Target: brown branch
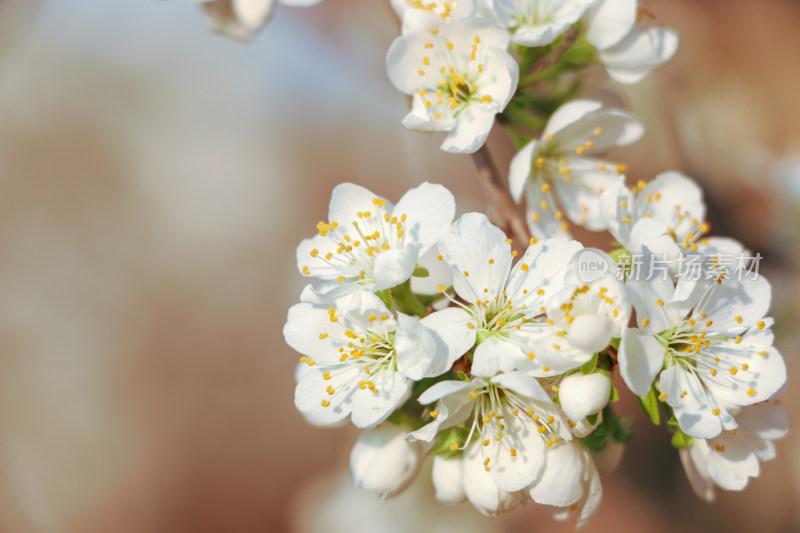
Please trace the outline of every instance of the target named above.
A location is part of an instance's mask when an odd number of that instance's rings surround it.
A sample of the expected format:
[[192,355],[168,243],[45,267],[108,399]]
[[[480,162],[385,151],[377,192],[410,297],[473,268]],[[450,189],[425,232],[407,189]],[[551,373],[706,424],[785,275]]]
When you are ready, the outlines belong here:
[[502,179],[485,144],[471,155],[476,168],[480,184],[488,201],[487,214],[491,222],[499,227],[514,240],[518,246],[527,247],[531,236],[524,219],[519,213],[507,186]]

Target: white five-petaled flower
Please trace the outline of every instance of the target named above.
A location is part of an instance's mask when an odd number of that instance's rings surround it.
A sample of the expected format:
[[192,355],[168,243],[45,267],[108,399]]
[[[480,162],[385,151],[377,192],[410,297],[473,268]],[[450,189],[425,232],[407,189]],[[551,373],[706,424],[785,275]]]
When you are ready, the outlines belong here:
[[481,18],[467,18],[432,27],[424,31],[415,31],[398,37],[390,48],[387,57],[387,67],[390,80],[400,92],[412,95],[412,109],[402,121],[407,129],[422,131],[449,131],[441,146],[443,150],[456,153],[473,153],[483,145],[492,127],[496,113],[502,112],[516,89],[518,77],[518,64],[508,53],[509,36],[507,31],[495,22]]
[[572,347],[586,353],[593,354],[601,351],[607,347],[612,338],[620,338],[628,324],[631,312],[631,304],[624,284],[613,276],[613,271],[585,271],[580,269],[590,264],[596,267],[614,264],[610,257],[598,250],[584,249],[576,254],[571,261],[565,277],[565,287],[551,297],[547,304],[547,315],[557,330],[564,332],[567,340]]
[[402,22],[402,34],[418,31],[427,31],[432,28],[437,28],[444,22],[471,17],[475,15],[476,5],[475,0],[391,0],[391,4],[398,16]]
[[[742,268],[742,265],[734,264],[744,259],[745,253],[741,244],[730,238],[706,237],[711,227],[705,220],[705,207],[700,189],[695,182],[678,172],[671,171],[660,174],[648,184],[640,180],[636,186],[628,188],[621,177],[601,195],[599,204],[601,217],[606,228],[621,247],[631,254],[641,256],[653,254],[654,258],[664,260],[672,273],[678,268],[681,254],[693,256],[720,254],[727,254],[730,258],[730,268]],[[685,269],[684,275],[702,275],[699,271],[693,274],[690,269]],[[645,264],[641,263],[648,276],[653,273]],[[705,267],[700,260],[695,265]]]
[[640,81],[654,68],[668,61],[677,50],[679,40],[675,32],[654,23],[652,15],[637,8],[638,0],[599,0],[587,12],[584,18],[587,25],[587,39],[598,49],[600,61],[604,64],[609,75],[615,81],[625,84],[634,84]]
[[345,183],[334,188],[329,207],[329,222],[319,222],[317,236],[302,241],[297,250],[297,264],[302,274],[323,280],[318,284],[304,291],[301,300],[315,303],[328,302],[342,295],[359,289],[380,290],[393,287],[406,281],[412,274],[419,258],[436,243],[437,239],[450,227],[455,211],[455,202],[452,194],[440,185],[425,183],[407,192],[395,206],[361,186]]
[[[541,139],[530,141],[512,160],[509,175],[509,186],[514,200],[519,201],[526,191],[528,225],[533,235],[540,238],[570,235],[564,213],[574,223],[595,231],[603,229],[603,222],[599,214],[598,197],[625,170],[622,166],[592,157],[603,153],[613,147],[628,145],[638,140],[644,133],[643,127],[630,115],[620,110],[604,109],[599,101],[575,100],[562,105],[549,119]],[[561,208],[557,205],[554,196],[558,197]]]
[[301,303],[290,308],[284,331],[286,343],[303,355],[298,373],[298,382],[295,393],[295,404],[310,422],[319,425],[337,424],[349,415],[357,427],[372,427],[386,419],[410,394],[413,381],[442,374],[472,345],[472,337],[456,311],[448,309],[436,312],[420,320],[398,313],[396,320],[376,294],[363,290],[343,296],[330,307]]
[[726,490],[738,491],[744,489],[750,477],[758,477],[760,469],[760,463],[772,460],[775,456],[775,444],[771,441],[785,436],[789,428],[789,420],[783,407],[776,401],[768,401],[750,406],[730,409],[739,424],[737,428],[712,439],[695,439],[689,447],[680,449],[680,457],[690,483],[697,495],[707,501],[714,501],[714,484]]
[[771,298],[770,284],[762,277],[757,279],[679,280],[675,288],[671,280],[657,278],[646,281],[635,278],[626,284],[635,308],[639,327],[628,329],[622,337],[619,353],[620,373],[630,389],[639,396],[646,396],[658,372],[664,369],[660,376],[660,400],[666,402],[673,410],[681,429],[688,435],[699,438],[714,438],[724,430],[736,429],[737,425],[727,406],[745,406],[768,399],[782,386],[786,378],[786,368],[781,354],[774,348],[771,330],[772,319],[765,317]]
[[350,469],[355,485],[377,493],[383,500],[403,491],[413,480],[421,464],[421,447],[416,443],[406,440],[407,428],[387,422],[362,433],[352,448],[350,456]]
[[559,239],[551,239],[532,243],[512,268],[512,262],[516,252],[511,250],[510,239],[483,214],[466,213],[453,226],[453,232],[445,235],[439,242],[441,256],[453,269],[453,287],[460,298],[467,302],[451,309],[460,312],[471,328],[476,345],[471,370],[474,375],[486,377],[516,369],[523,369],[541,377],[555,375],[581,365],[590,358],[591,354],[572,347],[568,341],[565,332],[546,316],[548,298],[559,292],[564,286],[563,282],[570,260],[582,247],[578,242]]
[[[508,372],[489,379],[477,378],[470,381],[446,381],[435,384],[420,396],[419,401],[423,404],[437,403],[433,422],[408,435],[412,440],[433,441],[439,430],[466,422],[469,429],[464,442],[452,442],[451,451],[463,450],[461,461],[461,477],[464,494],[480,512],[491,515],[507,510],[520,501],[522,490],[530,490],[534,499],[557,498],[553,501],[541,501],[553,505],[568,505],[578,500],[581,496],[572,497],[573,485],[572,472],[562,466],[570,460],[570,453],[562,453],[571,437],[567,423],[561,412],[535,378],[521,372]],[[458,491],[451,487],[448,492],[458,495]]]
[[[277,0],[193,0],[202,4],[204,10],[210,18],[215,31],[241,41],[246,41],[269,21],[277,4]],[[293,6],[310,6],[320,2],[322,0],[279,0],[283,4]]]
[[529,47],[542,46],[549,44],[566,31],[579,20],[586,10],[596,0],[495,0],[488,3],[494,17],[510,30],[512,43]]

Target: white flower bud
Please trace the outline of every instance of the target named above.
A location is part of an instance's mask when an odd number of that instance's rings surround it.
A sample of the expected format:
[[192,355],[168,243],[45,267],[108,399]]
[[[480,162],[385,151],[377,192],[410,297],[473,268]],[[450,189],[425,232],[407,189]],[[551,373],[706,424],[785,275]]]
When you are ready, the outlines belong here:
[[411,443],[406,440],[407,429],[393,424],[385,423],[375,428],[365,431],[359,438],[351,450],[350,459],[350,469],[355,484],[368,490],[375,492],[383,499],[396,495],[406,488],[416,475],[420,462],[420,449],[418,443]]
[[607,404],[611,389],[611,381],[609,377],[601,373],[595,373],[586,375],[579,372],[570,375],[563,379],[559,385],[559,399],[563,410],[570,419],[576,422],[581,420],[588,416],[601,410]]
[[463,487],[462,474],[462,460],[459,458],[446,459],[440,456],[435,456],[433,461],[432,476],[432,480],[435,488],[436,498],[441,502],[449,504],[455,504],[463,502],[466,498]]
[[568,339],[571,345],[576,348],[589,353],[595,353],[600,351],[607,347],[616,328],[615,324],[608,316],[597,314],[583,314],[575,317],[570,326]]

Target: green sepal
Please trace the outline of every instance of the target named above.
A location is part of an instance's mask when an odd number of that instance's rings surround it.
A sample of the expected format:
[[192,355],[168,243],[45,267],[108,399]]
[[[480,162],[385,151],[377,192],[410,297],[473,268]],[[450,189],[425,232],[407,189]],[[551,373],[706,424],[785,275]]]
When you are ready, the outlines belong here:
[[409,315],[414,315],[420,317],[424,317],[427,313],[427,307],[421,303],[415,294],[411,291],[410,284],[410,280],[406,280],[405,282],[390,289],[392,298],[396,306],[399,311]]
[[392,304],[392,300],[391,289],[383,289],[375,292],[375,293],[381,300],[385,304],[387,308],[391,309]]
[[685,448],[689,447],[693,444],[694,438],[686,434],[681,430],[678,427],[672,438],[671,443],[673,447],[678,448]]
[[[607,405],[603,410],[603,420],[593,432],[586,437],[579,439],[585,447],[592,451],[602,451],[608,444],[610,438],[613,442],[622,443],[626,442],[632,437],[632,419],[620,419],[611,407]],[[590,417],[586,419],[591,421]]]
[[639,397],[638,399],[641,406],[644,411],[653,423],[656,426],[660,425],[660,415],[657,396],[657,392],[654,384],[648,393],[645,397]]
[[[469,433],[467,429],[462,427],[454,427],[439,432],[433,446],[429,452],[432,455],[442,456],[446,459],[452,458],[460,455],[464,452],[461,448],[465,446],[467,437]],[[453,443],[457,444],[459,449],[454,450],[450,449]]]
[[464,382],[470,382],[471,380],[468,375],[464,372],[459,370],[457,372],[458,379]]
[[609,402],[615,402],[619,401],[620,397],[618,391],[616,387],[612,386],[609,398]]
[[583,375],[587,375],[593,373],[597,366],[598,356],[596,352],[592,358],[579,368]]
[[413,277],[424,278],[429,276],[430,274],[427,268],[424,267],[420,265],[416,265],[414,270],[412,274]]
[[577,43],[563,53],[561,61],[569,65],[573,68],[586,66],[595,61],[596,55],[595,48],[587,41],[582,41]]

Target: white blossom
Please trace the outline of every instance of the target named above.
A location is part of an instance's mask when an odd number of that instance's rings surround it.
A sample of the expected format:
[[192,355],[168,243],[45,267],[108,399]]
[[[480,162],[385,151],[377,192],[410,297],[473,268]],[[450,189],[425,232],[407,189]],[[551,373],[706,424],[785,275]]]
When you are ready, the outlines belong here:
[[447,234],[438,242],[442,257],[453,269],[453,286],[459,297],[467,303],[453,309],[462,314],[471,326],[476,344],[471,370],[472,374],[487,377],[517,369],[524,369],[538,376],[551,376],[579,366],[591,358],[591,354],[573,347],[569,343],[563,330],[547,317],[547,301],[564,287],[564,279],[572,258],[582,246],[575,241],[553,239],[532,243],[515,265],[511,265],[516,252],[511,249],[510,241],[500,229],[490,223],[486,216],[478,213],[466,213],[454,224],[452,233]]
[[520,150],[511,162],[509,174],[509,186],[512,195],[517,202],[526,192],[528,225],[533,235],[538,238],[569,235],[566,217],[574,223],[596,231],[604,228],[598,205],[598,197],[625,169],[621,166],[593,157],[602,154],[614,146],[625,146],[638,140],[644,133],[643,127],[630,115],[622,111],[602,108],[600,101],[576,100],[565,104],[553,113],[544,129],[542,138],[532,141]]
[[677,51],[679,40],[676,32],[654,23],[652,15],[642,10],[637,9],[637,0],[599,0],[586,14],[584,18],[587,26],[587,39],[598,49],[600,61],[604,64],[609,75],[615,81],[625,84],[634,84],[640,81],[654,68],[668,61]]
[[319,425],[337,424],[349,416],[355,425],[362,428],[375,426],[384,420],[409,397],[413,381],[442,374],[470,347],[472,342],[465,324],[459,321],[461,315],[448,309],[434,313],[420,320],[398,313],[396,319],[377,296],[367,291],[359,291],[341,298],[331,307],[301,303],[290,308],[284,334],[287,344],[303,355],[295,395],[295,405],[310,422]]
[[[215,31],[241,41],[246,41],[256,32],[268,23],[272,16],[278,0],[193,0],[202,4],[203,9],[209,17]],[[293,6],[310,6],[318,3],[322,0],[280,0],[282,4]]]
[[712,439],[694,439],[690,447],[680,449],[681,460],[692,487],[698,496],[712,502],[715,496],[714,484],[725,490],[737,491],[745,489],[749,478],[759,476],[760,464],[771,460],[775,457],[775,448],[773,440],[783,437],[789,430],[789,420],[782,406],[776,401],[772,400],[741,408],[731,408],[738,425],[736,429],[727,431]]
[[301,300],[315,303],[328,302],[346,293],[364,288],[374,291],[393,287],[406,281],[411,276],[420,257],[433,246],[450,225],[455,211],[455,202],[452,194],[440,185],[425,183],[407,192],[395,206],[366,189],[346,182],[334,188],[329,207],[329,222],[318,222],[318,236],[303,240],[297,249],[297,266],[303,275],[316,277],[323,281],[303,292]]
[[[411,439],[431,441],[441,429],[466,422],[470,429],[464,442],[452,442],[451,451],[463,450],[462,475],[464,492],[473,505],[483,514],[494,514],[507,510],[518,502],[521,496],[517,493],[541,480],[550,456],[545,450],[554,450],[571,437],[568,425],[563,415],[535,378],[519,372],[508,372],[489,379],[477,378],[470,381],[445,381],[435,384],[420,396],[419,401],[423,404],[436,403],[433,422],[410,434]],[[552,455],[554,464],[560,463],[561,452]],[[554,467],[553,476],[557,475],[560,468]],[[560,479],[568,484],[565,476]]]
[[356,486],[375,492],[383,499],[396,495],[404,489],[413,481],[421,463],[421,449],[418,443],[409,442],[406,438],[407,429],[389,422],[361,433],[351,451],[350,458],[350,470]]
[[476,14],[476,0],[391,0],[391,5],[402,22],[402,33],[405,34],[417,31],[427,31],[441,26],[443,22],[472,17]]
[[472,153],[482,146],[492,127],[496,113],[502,112],[516,89],[518,77],[518,63],[508,54],[509,34],[501,25],[483,18],[467,18],[432,27],[425,31],[414,31],[401,36],[390,47],[387,57],[388,76],[398,90],[413,97],[411,110],[403,120],[403,125],[408,129],[422,131],[444,131],[449,132],[441,146],[443,150],[456,153]]
[[602,251],[591,249],[586,249],[574,255],[565,278],[565,288],[553,295],[547,304],[547,315],[557,329],[562,331],[571,346],[584,352],[592,354],[602,351],[608,346],[612,338],[620,338],[629,321],[631,310],[631,305],[625,285],[614,277],[615,272],[608,270],[591,279],[587,278],[585,272],[577,272],[587,260],[595,264],[614,265],[613,260]]
[[620,372],[627,386],[639,396],[646,396],[658,372],[665,367],[660,377],[661,399],[671,406],[681,429],[690,436],[701,438],[714,438],[724,430],[736,429],[737,424],[726,406],[730,404],[741,406],[753,404],[771,397],[786,381],[786,369],[782,356],[773,346],[772,319],[764,317],[770,304],[771,286],[762,276],[756,279],[735,280],[729,279],[690,281],[680,279],[674,288],[672,281],[658,278],[647,281],[633,279],[628,285],[640,328],[629,328],[622,337],[619,353]]
[[548,45],[566,31],[579,20],[586,10],[596,0],[495,0],[487,3],[494,17],[510,30],[512,43],[530,47]]

